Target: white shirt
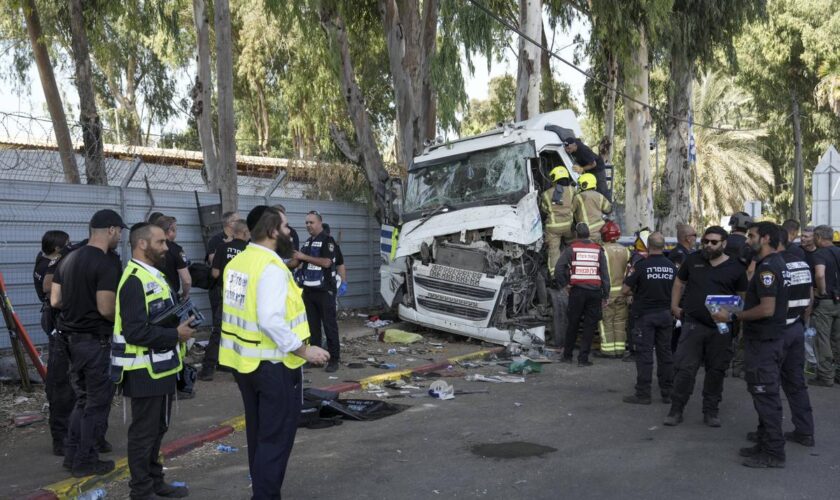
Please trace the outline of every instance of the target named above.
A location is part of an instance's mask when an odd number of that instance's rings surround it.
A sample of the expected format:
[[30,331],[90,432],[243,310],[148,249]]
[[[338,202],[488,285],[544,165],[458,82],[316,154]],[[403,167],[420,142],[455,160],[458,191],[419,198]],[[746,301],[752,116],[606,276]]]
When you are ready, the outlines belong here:
[[[297,350],[302,346],[302,342],[292,331],[285,318],[286,310],[286,300],[288,292],[288,275],[277,265],[271,262],[258,278],[257,289],[257,312],[258,324],[261,332],[269,336],[275,343],[280,351],[287,353]],[[264,246],[249,242],[249,247],[262,251],[269,252],[276,255],[274,251]]]
[[151,274],[155,277],[161,279],[165,280],[165,276],[163,275],[161,271],[154,267],[139,260],[132,258],[131,260],[145,269]]

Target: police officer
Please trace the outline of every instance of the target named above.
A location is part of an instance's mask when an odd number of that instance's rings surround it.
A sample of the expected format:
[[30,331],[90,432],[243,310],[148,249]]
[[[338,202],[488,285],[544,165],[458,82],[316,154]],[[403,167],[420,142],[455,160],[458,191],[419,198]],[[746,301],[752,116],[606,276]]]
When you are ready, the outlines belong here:
[[234,369],[234,376],[242,396],[245,412],[249,467],[254,499],[280,498],[286,467],[293,445],[300,413],[302,396],[302,376],[300,368],[305,362],[321,364],[329,360],[329,354],[321,348],[304,344],[310,333],[300,289],[278,254],[291,247],[286,217],[274,207],[258,206],[250,212],[247,219],[252,241],[245,250],[227,264],[223,278],[223,317],[219,364]]
[[189,270],[189,262],[183,249],[176,241],[177,235],[177,218],[164,215],[157,218],[154,223],[163,230],[166,236],[168,250],[164,264],[161,269],[175,294],[177,300],[186,300],[189,296],[192,282]]
[[704,423],[711,427],[721,427],[718,411],[722,395],[725,372],[731,359],[730,351],[732,335],[720,333],[705,304],[707,295],[732,295],[745,291],[747,284],[743,266],[735,259],[731,258],[724,253],[728,233],[721,226],[712,226],[706,229],[701,240],[702,251],[689,256],[679,270],[672,290],[671,307],[673,316],[682,322],[682,331],[674,362],[674,385],[671,396],[672,406],[663,424],[670,426],[678,425],[683,419],[683,410],[694,389],[696,373],[702,363],[706,370],[703,391],[703,403]]
[[97,442],[104,439],[114,388],[109,375],[111,334],[113,335],[116,294],[121,268],[109,254],[120,242],[121,230],[126,227],[118,213],[106,208],[94,214],[89,225],[90,237],[86,245],[72,252],[62,260],[55,272],[51,292],[51,306],[61,310],[58,319],[59,330],[67,335],[71,359],[71,380],[77,399],[71,417],[65,449],[64,466],[72,471],[75,478],[94,474],[101,475],[113,470],[115,462],[99,460]]
[[729,224],[731,231],[726,240],[726,246],[725,251],[726,255],[739,260],[746,266],[750,263],[752,259],[750,246],[747,243],[747,230],[753,223],[753,219],[747,212],[737,212],[730,217]]
[[227,263],[244,250],[250,237],[246,221],[242,219],[230,223],[230,241],[224,242],[217,246],[211,266],[211,276],[218,285],[214,287],[209,291],[211,295],[211,302],[215,300],[219,307],[213,310],[213,323],[210,336],[206,347],[201,369],[198,374],[197,379],[204,381],[209,381],[213,380],[218,358],[219,341],[221,332],[221,298],[222,290],[220,278]]
[[600,230],[604,223],[604,215],[612,212],[612,205],[608,199],[601,193],[595,190],[596,182],[594,175],[587,173],[580,176],[578,179],[579,190],[573,199],[572,204],[572,208],[574,223],[585,223],[588,227],[590,232],[589,237],[598,244],[601,241]]
[[544,235],[547,252],[547,263],[549,272],[552,277],[563,246],[573,238],[572,225],[572,202],[574,195],[574,191],[571,185],[572,181],[568,171],[565,166],[557,166],[550,171],[549,175],[554,185],[542,193],[540,205],[541,210],[545,216]]
[[601,233],[611,287],[609,301],[603,312],[603,319],[599,324],[601,332],[600,347],[600,356],[611,358],[621,358],[625,352],[627,332],[628,304],[621,290],[630,257],[630,251],[617,241],[621,235],[620,227],[614,221],[607,221],[601,228]]
[[788,219],[783,222],[781,226],[785,233],[784,238],[786,242],[786,246],[785,251],[792,253],[801,260],[805,261],[806,257],[805,252],[800,245],[794,241],[799,237],[800,223],[797,221],[792,219]]
[[305,223],[310,236],[302,245],[300,251],[294,252],[290,267],[297,267],[296,278],[303,289],[303,296],[311,333],[312,345],[321,346],[321,330],[323,326],[330,358],[326,368],[326,372],[334,372],[338,369],[340,356],[339,336],[336,311],[336,286],[334,261],[336,244],[334,240],[323,231],[322,216],[316,211],[311,211],[306,215]]
[[745,379],[761,424],[760,441],[756,447],[741,449],[740,454],[747,457],[743,462],[745,466],[759,468],[784,467],[785,457],[782,427],[782,409],[779,391],[780,387],[780,361],[783,357],[783,331],[785,327],[788,302],[788,289],[784,286],[785,260],[777,253],[781,228],[774,223],[765,221],[754,224],[749,229],[748,242],[757,259],[756,268],[748,287],[743,311],[732,313],[722,310],[711,315],[716,322],[742,320],[745,343]]
[[[809,319],[813,295],[812,279],[808,264],[795,253],[788,251],[788,230],[783,230],[780,235],[779,253],[785,261],[784,283],[788,293],[786,324],[783,334],[783,356],[781,362],[781,384],[789,404],[794,431],[784,433],[785,441],[792,441],[807,447],[814,447],[814,423],[808,390],[804,375],[805,359],[803,330]],[[763,426],[760,421],[758,430],[747,434],[747,440],[759,443],[763,432]],[[760,447],[755,447],[754,451],[760,451]]]
[[70,381],[70,367],[69,350],[65,334],[59,332],[56,328],[56,318],[58,311],[50,306],[49,297],[55,270],[70,243],[68,234],[63,231],[46,231],[42,238],[42,249],[37,255],[33,273],[33,277],[36,294],[42,304],[41,313],[41,325],[48,338],[48,347],[47,376],[45,382],[45,390],[49,406],[49,423],[52,439],[53,455],[64,456],[64,441],[66,437],[69,417],[75,404],[75,397]]
[[[647,246],[647,242],[651,232],[647,227],[643,227],[634,233],[635,239],[630,253],[629,268],[632,268],[638,261],[647,257],[648,253]],[[626,339],[626,349],[622,361],[625,362],[635,362],[635,349],[633,331],[633,325],[634,319],[631,315],[628,319],[625,331]]]
[[558,261],[555,276],[558,288],[567,288],[569,297],[568,314],[568,327],[565,338],[562,362],[572,363],[573,352],[578,336],[578,326],[583,319],[583,330],[578,358],[578,366],[592,366],[589,356],[592,341],[598,322],[602,317],[602,307],[607,304],[610,291],[610,280],[604,250],[601,246],[591,240],[588,225],[579,222],[575,228],[578,239],[574,240],[565,250]]
[[829,225],[819,225],[814,230],[814,240],[817,249],[813,254],[815,286],[815,305],[812,319],[816,332],[815,345],[818,361],[816,378],[810,381],[810,385],[830,387],[840,382],[840,338],[840,247],[834,246],[832,241],[833,231]]
[[162,440],[169,426],[172,400],[176,389],[176,377],[181,369],[184,352],[183,345],[194,333],[190,318],[180,323],[177,318],[163,319],[176,302],[164,275],[155,267],[162,265],[167,251],[166,238],[161,228],[142,221],[131,228],[130,237],[132,256],[122,275],[118,288],[111,356],[111,378],[122,390],[123,395],[131,400],[131,423],[128,429],[127,458],[130,474],[130,499],[144,499],[160,497],[180,498],[188,495],[187,488],[166,483],[159,455]]
[[663,255],[665,241],[662,233],[654,232],[648,238],[648,256],[636,262],[625,279],[621,291],[624,296],[633,295],[632,310],[634,325],[632,333],[635,338],[637,378],[634,395],[623,397],[624,402],[634,404],[651,404],[651,392],[654,349],[656,354],[657,378],[663,403],[671,403],[670,397],[673,385],[673,365],[671,345],[673,322],[670,310],[671,293],[676,272],[676,268],[670,260]]
[[669,257],[674,263],[676,259],[680,259],[680,263],[684,262],[685,258],[694,252],[697,236],[697,231],[691,226],[680,222],[677,226],[677,243],[673,249],[669,252]]

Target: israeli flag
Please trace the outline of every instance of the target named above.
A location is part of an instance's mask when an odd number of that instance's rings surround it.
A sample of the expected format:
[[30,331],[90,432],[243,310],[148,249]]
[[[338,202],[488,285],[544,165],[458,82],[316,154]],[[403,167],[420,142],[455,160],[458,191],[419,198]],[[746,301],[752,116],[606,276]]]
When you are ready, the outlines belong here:
[[689,141],[688,156],[688,160],[690,164],[696,163],[697,159],[696,148],[696,143],[695,138],[693,132],[693,113],[689,110],[689,122],[688,131]]

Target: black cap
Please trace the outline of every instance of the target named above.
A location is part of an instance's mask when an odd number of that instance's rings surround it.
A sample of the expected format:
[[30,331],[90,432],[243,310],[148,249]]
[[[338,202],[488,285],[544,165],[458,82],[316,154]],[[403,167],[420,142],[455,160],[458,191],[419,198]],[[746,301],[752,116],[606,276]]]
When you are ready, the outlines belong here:
[[120,215],[112,209],[104,209],[95,213],[91,219],[89,224],[91,228],[105,228],[114,227],[127,228]]
[[564,145],[567,146],[574,144],[576,142],[576,138],[574,137],[568,137],[564,139]]
[[256,225],[262,216],[269,207],[265,205],[258,205],[251,210],[248,215],[246,221],[249,231],[253,231]]

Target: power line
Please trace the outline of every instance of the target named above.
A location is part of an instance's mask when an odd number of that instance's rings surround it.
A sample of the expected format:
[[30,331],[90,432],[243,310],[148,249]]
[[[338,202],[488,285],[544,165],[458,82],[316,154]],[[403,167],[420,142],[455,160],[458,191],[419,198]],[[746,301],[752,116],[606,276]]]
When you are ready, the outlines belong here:
[[527,41],[578,72],[588,79],[626,99],[642,106],[650,111],[667,117],[677,121],[690,124],[692,126],[714,130],[729,132],[743,132],[764,130],[761,128],[750,128],[744,129],[728,128],[695,122],[669,113],[647,103],[642,102],[605,82],[588,72],[580,68],[573,63],[565,59],[554,51],[531,38],[524,33],[517,27],[489,9],[477,0],[467,0],[472,4],[481,10],[487,15],[495,20],[507,29],[514,32]]

